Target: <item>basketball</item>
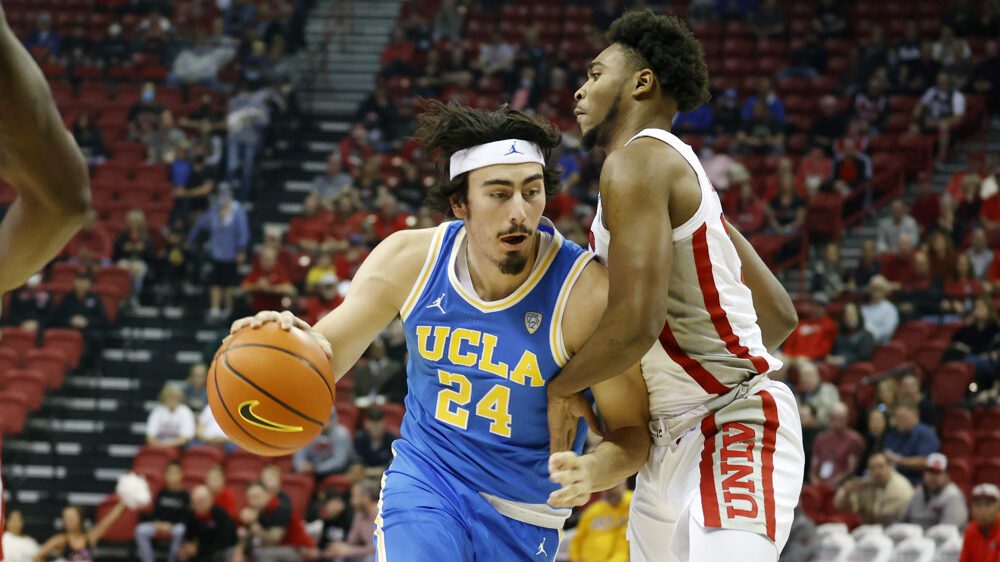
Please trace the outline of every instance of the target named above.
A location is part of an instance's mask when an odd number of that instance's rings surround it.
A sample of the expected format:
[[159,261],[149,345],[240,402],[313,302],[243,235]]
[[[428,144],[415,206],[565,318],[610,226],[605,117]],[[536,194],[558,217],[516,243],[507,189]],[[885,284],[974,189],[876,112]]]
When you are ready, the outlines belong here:
[[296,328],[286,331],[276,323],[268,323],[256,329],[247,328],[236,333],[231,340],[217,351],[209,369],[207,384],[208,401],[214,417],[230,439],[247,451],[266,456],[281,456],[293,453],[313,440],[323,429],[329,417],[334,402],[335,382],[329,362],[323,351],[310,335]]

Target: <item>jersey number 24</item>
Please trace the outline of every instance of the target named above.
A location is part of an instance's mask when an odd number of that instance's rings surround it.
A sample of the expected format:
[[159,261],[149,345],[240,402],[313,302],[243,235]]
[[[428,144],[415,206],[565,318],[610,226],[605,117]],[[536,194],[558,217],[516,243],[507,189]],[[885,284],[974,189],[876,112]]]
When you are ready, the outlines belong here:
[[[446,387],[440,390],[437,397],[435,416],[438,420],[463,430],[467,430],[470,413],[467,406],[471,401],[472,383],[465,375],[438,370],[439,383]],[[489,431],[496,435],[507,438],[511,438],[511,425],[512,417],[509,413],[510,388],[496,383],[475,406],[475,414],[490,421]]]

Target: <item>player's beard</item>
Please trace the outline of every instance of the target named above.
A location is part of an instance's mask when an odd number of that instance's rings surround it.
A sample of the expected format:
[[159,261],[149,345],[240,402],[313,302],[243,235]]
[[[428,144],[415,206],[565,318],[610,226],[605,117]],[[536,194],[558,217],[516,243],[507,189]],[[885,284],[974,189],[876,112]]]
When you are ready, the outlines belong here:
[[615,123],[622,95],[622,89],[620,88],[610,108],[601,122],[582,135],[581,144],[587,151],[596,146],[602,147],[606,146],[617,123]]
[[524,249],[518,251],[506,253],[506,257],[499,261],[495,262],[502,274],[515,276],[522,273],[528,261],[530,250],[534,248],[534,240],[531,232],[523,228],[514,228],[502,235],[519,234],[527,235],[528,239]]

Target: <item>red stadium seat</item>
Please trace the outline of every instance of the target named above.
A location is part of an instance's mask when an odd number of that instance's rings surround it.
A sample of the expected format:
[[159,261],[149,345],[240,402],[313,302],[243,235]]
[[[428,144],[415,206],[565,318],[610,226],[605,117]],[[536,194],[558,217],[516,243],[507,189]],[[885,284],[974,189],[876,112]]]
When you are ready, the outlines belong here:
[[940,407],[956,406],[960,405],[968,390],[968,386],[972,379],[972,373],[967,364],[952,362],[941,365],[932,375],[930,386],[931,397],[934,404]]
[[116,322],[122,299],[127,297],[128,293],[122,294],[118,286],[107,284],[95,284],[92,289],[101,301],[108,319],[112,323]]
[[875,349],[870,361],[877,371],[882,371],[899,366],[906,362],[908,354],[908,350],[905,344],[897,341],[891,341]]
[[77,264],[66,262],[58,262],[53,264],[50,269],[50,275],[49,280],[52,282],[64,281],[71,282],[75,279],[76,274],[81,270],[81,266]]
[[975,454],[977,458],[1000,458],[1000,431],[995,431],[985,434],[980,434],[976,442],[975,449]]
[[16,352],[20,358],[23,358],[28,350],[36,347],[37,338],[37,334],[15,327],[4,327],[0,332],[0,348],[5,348],[10,349]]
[[242,450],[237,450],[227,455],[225,461],[225,470],[227,479],[231,479],[233,474],[253,474],[255,480],[259,475],[261,470],[266,463],[262,457]]
[[0,380],[1,382],[8,372],[18,368],[20,361],[18,354],[13,350],[5,348],[0,348]]
[[82,336],[79,331],[72,329],[54,328],[46,330],[43,336],[43,348],[62,352],[67,363],[67,367],[75,369],[78,365],[83,352],[84,345]]
[[145,470],[162,475],[169,463],[178,459],[179,453],[177,448],[173,447],[164,447],[152,445],[145,445],[139,451],[133,460],[132,470],[138,473]]
[[1000,486],[1000,459],[993,458],[993,459],[978,460],[976,467],[975,478],[975,484],[984,483],[992,483]]
[[358,427],[358,419],[360,414],[358,408],[350,402],[339,401],[334,405],[338,416],[338,423],[347,429],[352,436]]
[[923,322],[916,321],[903,324],[897,330],[893,339],[906,345],[911,354],[915,353],[928,338],[933,329],[931,325]]
[[53,390],[59,389],[62,385],[63,379],[67,369],[67,361],[64,353],[57,349],[32,349],[28,351],[25,361],[25,368],[42,373],[47,383],[48,389]]
[[21,433],[25,426],[29,407],[27,398],[19,392],[9,391],[0,392],[0,434],[7,435],[17,435]]
[[345,492],[351,488],[352,484],[351,478],[345,475],[332,474],[324,478],[321,484],[321,488],[332,488],[341,493]]
[[965,458],[958,458],[956,459],[949,459],[947,471],[952,481],[961,487],[972,483],[973,472],[970,464]]
[[131,291],[131,275],[127,268],[115,266],[99,267],[94,274],[94,285],[102,285],[114,287],[117,291],[121,298],[128,298]]
[[859,362],[845,367],[841,372],[839,379],[840,384],[852,385],[857,386],[861,380],[876,373],[876,369],[871,363],[865,362]]
[[282,478],[282,489],[291,499],[293,510],[301,516],[305,516],[306,509],[308,508],[313,489],[314,481],[311,476],[298,474],[284,474]]
[[945,350],[949,347],[950,343],[946,341],[932,341],[925,342],[917,349],[913,353],[911,359],[927,376],[936,369]]
[[386,424],[387,429],[398,435],[405,412],[405,407],[401,404],[384,404],[378,407],[382,410]]
[[973,431],[973,416],[969,411],[962,408],[949,408],[942,416],[940,424],[940,430],[942,434],[947,435],[948,433],[962,431]]
[[181,467],[185,474],[199,474],[203,477],[204,475],[211,467],[222,464],[224,455],[220,449],[210,446],[192,446],[185,450],[181,458]]
[[961,431],[959,432],[952,432],[945,434],[941,441],[941,452],[946,455],[949,459],[970,458],[974,450],[975,444],[975,439],[972,433],[967,431]]
[[990,408],[975,412],[974,416],[975,422],[975,426],[979,432],[986,432],[995,430],[1000,428],[1000,408]]
[[6,374],[3,383],[3,390],[21,393],[26,398],[28,406],[33,412],[40,408],[42,402],[48,386],[48,382],[44,374],[37,371],[24,369],[11,371]]
[[[111,542],[130,542],[134,541],[134,532],[139,520],[139,512],[135,510],[127,509],[110,525],[100,540]],[[103,519],[119,502],[118,496],[112,495],[107,498],[100,503],[97,508],[97,521]]]

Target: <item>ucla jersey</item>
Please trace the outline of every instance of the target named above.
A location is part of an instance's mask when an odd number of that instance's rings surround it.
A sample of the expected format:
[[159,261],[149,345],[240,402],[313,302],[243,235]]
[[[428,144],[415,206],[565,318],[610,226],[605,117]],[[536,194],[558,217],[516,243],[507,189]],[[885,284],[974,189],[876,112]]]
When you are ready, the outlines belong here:
[[[401,311],[409,355],[406,412],[402,425],[402,439],[394,446],[398,455],[413,454],[478,491],[517,503],[544,504],[550,493],[558,487],[548,479],[549,440],[546,384],[569,360],[560,325],[571,289],[593,255],[565,239],[546,221],[538,228],[543,239],[533,270],[525,282],[507,298],[491,302],[484,301],[461,283],[455,262],[464,259],[466,232],[462,220],[439,225],[418,280]],[[587,427],[582,422],[574,450],[580,455]]]

